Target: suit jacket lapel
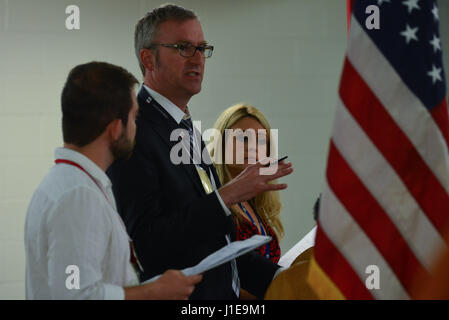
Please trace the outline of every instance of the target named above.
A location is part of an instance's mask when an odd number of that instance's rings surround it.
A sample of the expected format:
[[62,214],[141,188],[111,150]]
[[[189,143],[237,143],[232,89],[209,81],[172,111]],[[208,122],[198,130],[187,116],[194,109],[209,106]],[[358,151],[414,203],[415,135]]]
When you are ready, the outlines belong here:
[[[139,113],[145,120],[149,121],[156,132],[164,143],[167,144],[170,151],[179,141],[170,141],[170,135],[173,130],[181,128],[171,116],[151,97],[146,89],[142,86],[137,96],[140,109]],[[180,164],[186,174],[192,181],[201,194],[205,194],[205,192],[200,179],[196,170],[197,170],[194,164],[190,163],[188,164]]]

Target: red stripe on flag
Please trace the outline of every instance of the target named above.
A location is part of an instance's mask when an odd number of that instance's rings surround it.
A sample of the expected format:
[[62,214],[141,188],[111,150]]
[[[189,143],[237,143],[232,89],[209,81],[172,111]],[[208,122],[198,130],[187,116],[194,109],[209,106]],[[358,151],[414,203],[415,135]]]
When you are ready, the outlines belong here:
[[349,36],[350,24],[352,14],[352,10],[354,2],[354,0],[347,0],[347,28],[348,34]]
[[439,128],[444,138],[446,143],[446,147],[449,147],[449,119],[447,105],[447,101],[445,97],[439,105],[431,109],[430,113],[432,116],[435,122]]
[[[425,275],[425,270],[408,246],[408,245],[390,218],[369,191],[347,163],[333,143],[331,141],[327,172],[327,178],[329,185],[339,200],[370,239],[391,267],[397,277],[410,295],[416,270]],[[375,260],[366,264],[376,264]]]
[[347,299],[358,299],[371,300],[373,297],[366,287],[365,285],[346,260],[337,249],[322,230],[321,226],[318,225],[315,241],[317,244],[314,249],[314,255],[317,262],[322,269],[335,284],[346,298]]
[[346,57],[340,87],[340,95],[346,107],[375,145],[394,169],[429,219],[442,236],[449,219],[449,197],[445,190],[423,160],[409,140],[406,134],[399,128],[380,102],[354,68]]

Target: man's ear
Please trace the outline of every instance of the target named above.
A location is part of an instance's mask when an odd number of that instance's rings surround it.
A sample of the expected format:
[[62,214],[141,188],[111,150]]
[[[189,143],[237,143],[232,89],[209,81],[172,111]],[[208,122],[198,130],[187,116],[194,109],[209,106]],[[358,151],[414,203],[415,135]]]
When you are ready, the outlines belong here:
[[141,61],[145,68],[151,71],[154,69],[155,65],[155,54],[154,50],[146,49],[141,49],[140,54],[140,61]]
[[118,140],[122,133],[124,129],[121,119],[115,119],[109,123],[106,129],[107,133],[108,131],[108,137],[112,140],[110,141],[114,141]]

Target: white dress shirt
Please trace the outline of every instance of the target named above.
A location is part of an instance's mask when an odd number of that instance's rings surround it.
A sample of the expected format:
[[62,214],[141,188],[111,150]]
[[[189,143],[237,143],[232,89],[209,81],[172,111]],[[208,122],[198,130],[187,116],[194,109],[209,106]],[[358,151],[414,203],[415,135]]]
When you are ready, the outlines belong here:
[[[89,159],[76,151],[59,147],[55,152],[56,159],[63,159],[75,162],[86,170],[91,177],[75,166],[63,163],[55,164],[35,191],[27,212],[25,227],[26,271],[26,299],[124,299],[124,287],[138,284],[137,276],[130,262],[129,236],[121,219],[117,212],[111,183],[105,172]],[[76,286],[76,271],[69,265],[79,269],[79,290]]]
[[[152,89],[145,85],[143,86],[149,93],[153,99],[154,99],[165,109],[176,122],[179,125],[181,121],[186,114],[181,109],[168,99]],[[217,197],[226,215],[231,215],[231,211],[227,208],[218,191],[216,185],[214,177],[211,171],[208,174]],[[193,139],[194,144],[194,148],[199,148],[196,144],[196,139]]]

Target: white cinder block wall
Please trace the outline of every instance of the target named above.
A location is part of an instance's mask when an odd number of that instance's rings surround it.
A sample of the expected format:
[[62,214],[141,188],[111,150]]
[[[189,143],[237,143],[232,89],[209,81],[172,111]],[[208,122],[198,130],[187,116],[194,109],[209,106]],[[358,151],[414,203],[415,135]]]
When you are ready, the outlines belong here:
[[[199,15],[206,38],[215,48],[214,57],[207,61],[202,93],[192,99],[190,106],[194,118],[202,121],[202,130],[209,128],[223,109],[242,100],[251,103],[264,112],[274,128],[279,129],[279,155],[288,155],[295,167],[295,174],[283,180],[290,185],[282,194],[284,209],[282,213],[286,234],[281,246],[284,253],[313,227],[312,207],[322,185],[339,79],[346,43],[346,22],[345,1],[329,0],[186,0],[173,2],[192,9]],[[135,0],[126,1],[114,0],[0,0],[0,299],[23,299],[25,266],[23,235],[25,213],[33,191],[53,163],[53,150],[62,144],[59,99],[64,80],[72,66],[93,60],[107,61],[125,67],[140,79],[141,75],[133,52],[133,31],[136,21],[148,10],[167,1]],[[81,29],[70,31],[65,28],[65,9],[70,3],[80,7]],[[440,17],[449,17],[449,7],[446,1],[440,1]],[[448,54],[449,33],[442,30],[442,41]],[[446,67],[449,62],[446,54]]]

